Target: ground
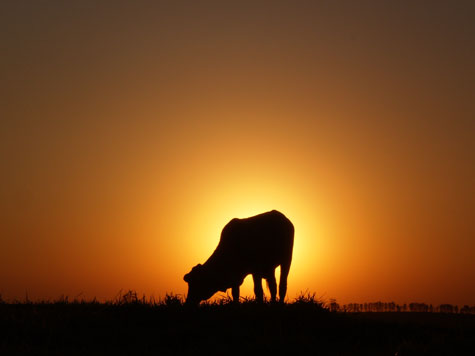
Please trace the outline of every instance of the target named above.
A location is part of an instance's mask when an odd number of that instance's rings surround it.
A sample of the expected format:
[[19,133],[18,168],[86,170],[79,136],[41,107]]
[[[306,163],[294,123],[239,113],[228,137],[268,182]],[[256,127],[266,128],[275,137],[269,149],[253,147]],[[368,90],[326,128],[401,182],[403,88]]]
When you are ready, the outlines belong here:
[[182,355],[202,353],[211,354],[247,354],[251,352],[260,354],[351,355],[475,355],[475,315],[428,313],[342,313],[330,312],[315,301],[303,301],[285,305],[273,304],[259,304],[249,301],[236,305],[226,302],[202,305],[196,308],[186,308],[178,298],[169,298],[163,302],[154,304],[137,302],[125,303],[65,302],[0,304],[0,355]]

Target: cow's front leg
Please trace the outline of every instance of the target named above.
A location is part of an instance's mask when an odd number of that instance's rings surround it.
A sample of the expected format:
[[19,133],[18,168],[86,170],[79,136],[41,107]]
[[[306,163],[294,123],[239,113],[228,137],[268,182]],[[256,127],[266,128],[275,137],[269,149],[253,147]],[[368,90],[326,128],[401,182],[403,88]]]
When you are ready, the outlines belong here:
[[268,285],[270,291],[271,297],[271,302],[276,302],[277,289],[277,285],[275,277],[274,270],[269,276],[267,279]]
[[263,294],[262,283],[262,279],[261,277],[254,274],[251,276],[253,277],[254,287],[254,292],[256,297],[256,301],[259,302],[263,302]]
[[233,287],[232,288],[232,292],[233,302],[235,303],[239,303],[240,292],[240,288],[239,286],[235,286]]

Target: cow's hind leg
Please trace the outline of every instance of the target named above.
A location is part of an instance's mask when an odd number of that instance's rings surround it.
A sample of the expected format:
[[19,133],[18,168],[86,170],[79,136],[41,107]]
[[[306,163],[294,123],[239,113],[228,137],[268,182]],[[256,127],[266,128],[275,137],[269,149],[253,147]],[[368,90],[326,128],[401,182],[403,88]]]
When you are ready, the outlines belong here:
[[233,302],[235,303],[239,303],[240,291],[239,285],[237,286],[232,287],[232,292]]
[[290,261],[287,261],[281,265],[281,272],[279,284],[279,302],[283,303],[285,299],[287,288],[287,278],[289,273],[290,267]]
[[253,277],[254,287],[254,292],[256,297],[256,301],[261,302],[263,302],[263,296],[262,279],[261,277],[255,274],[253,274],[252,277]]
[[276,301],[277,289],[277,285],[275,275],[275,271],[272,271],[268,276],[267,280],[269,289],[271,296],[271,302],[275,302]]

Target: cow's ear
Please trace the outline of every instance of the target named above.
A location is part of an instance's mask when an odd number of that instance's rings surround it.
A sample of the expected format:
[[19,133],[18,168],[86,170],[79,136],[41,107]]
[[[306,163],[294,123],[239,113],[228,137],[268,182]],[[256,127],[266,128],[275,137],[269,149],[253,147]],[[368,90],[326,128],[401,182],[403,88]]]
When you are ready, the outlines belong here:
[[203,265],[200,264],[196,265],[196,266],[192,268],[192,272],[193,271],[199,270],[202,266]]
[[190,279],[190,273],[187,274],[183,277],[185,278],[183,278],[185,282],[189,283]]

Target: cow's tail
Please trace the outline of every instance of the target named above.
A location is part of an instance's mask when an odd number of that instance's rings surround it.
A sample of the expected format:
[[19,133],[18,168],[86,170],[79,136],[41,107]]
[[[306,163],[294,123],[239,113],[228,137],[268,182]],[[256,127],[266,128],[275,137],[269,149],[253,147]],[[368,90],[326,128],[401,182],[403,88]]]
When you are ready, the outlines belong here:
[[279,284],[279,300],[282,304],[284,302],[287,290],[287,280],[290,269],[292,258],[293,247],[294,237],[294,227],[290,222],[289,237],[288,246],[287,246],[281,267],[280,279]]

